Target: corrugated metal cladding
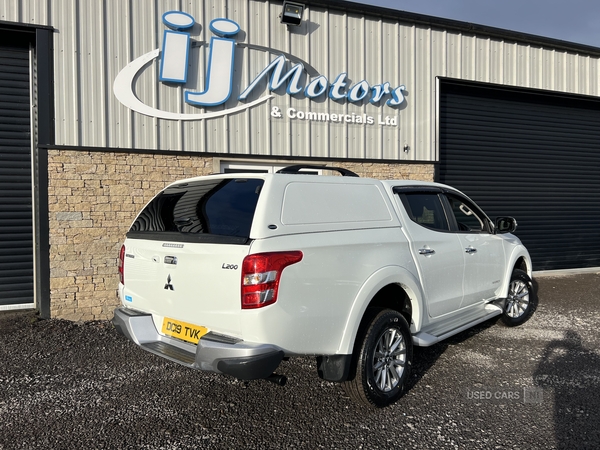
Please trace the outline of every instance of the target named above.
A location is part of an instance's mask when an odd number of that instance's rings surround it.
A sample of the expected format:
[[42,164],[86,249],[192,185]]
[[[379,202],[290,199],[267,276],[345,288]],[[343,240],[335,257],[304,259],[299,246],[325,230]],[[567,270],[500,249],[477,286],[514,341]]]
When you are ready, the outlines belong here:
[[30,60],[28,47],[9,47],[4,42],[0,47],[0,306],[34,304],[34,281],[32,201],[32,185],[30,115]]
[[482,206],[491,217],[507,215],[516,217],[519,226],[516,233],[527,247],[531,254],[535,270],[600,267],[600,100],[528,91],[442,81],[440,104],[440,157],[439,180],[462,190]]
[[[288,28],[279,22],[282,3],[255,0],[155,1],[116,0],[96,1],[6,0],[0,7],[4,20],[50,25],[55,28],[54,57],[56,104],[56,144],[62,145],[218,152],[245,155],[301,156],[433,161],[437,159],[435,77],[440,76],[598,96],[600,92],[598,58],[489,37],[482,31],[475,35],[445,29],[440,26],[413,23],[401,17],[376,17],[346,10],[307,5],[302,26]],[[234,92],[224,108],[239,106],[237,96],[271,60],[283,52],[307,62],[318,73],[332,81],[344,71],[352,84],[365,79],[371,85],[388,82],[393,86],[406,85],[406,100],[400,108],[332,101],[325,97],[312,101],[287,95],[284,88],[276,91],[274,98],[263,104],[222,118],[194,121],[175,121],[151,118],[131,111],[117,101],[113,93],[113,81],[121,69],[141,55],[161,47],[165,27],[161,20],[163,12],[180,9],[191,14],[197,22],[192,31],[194,41],[207,42],[213,35],[208,26],[212,19],[224,17],[236,21],[242,29],[237,38]],[[135,93],[146,104],[165,110],[190,113],[205,111],[183,103],[183,88],[158,82],[158,64],[155,60],[135,82]],[[399,116],[398,126],[327,123],[270,117],[271,107],[294,108],[304,111],[366,114],[374,117],[392,115]],[[188,80],[186,89],[201,91],[204,87],[208,55],[207,45],[199,45],[191,53],[190,66],[195,70]],[[266,47],[272,51],[260,51],[247,45]],[[264,82],[260,87],[262,96],[267,93]],[[406,144],[410,152],[401,151]]]

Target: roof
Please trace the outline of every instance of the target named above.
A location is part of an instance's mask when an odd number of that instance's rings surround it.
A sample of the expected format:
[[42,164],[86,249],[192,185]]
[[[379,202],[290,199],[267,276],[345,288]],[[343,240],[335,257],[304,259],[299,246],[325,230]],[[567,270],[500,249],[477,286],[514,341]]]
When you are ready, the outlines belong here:
[[455,20],[442,18],[377,6],[368,5],[342,0],[303,0],[306,5],[322,7],[331,10],[335,9],[367,15],[389,20],[396,20],[434,28],[441,28],[467,34],[483,35],[498,39],[548,48],[592,56],[600,57],[600,48],[583,44],[579,44],[552,38],[531,34]]

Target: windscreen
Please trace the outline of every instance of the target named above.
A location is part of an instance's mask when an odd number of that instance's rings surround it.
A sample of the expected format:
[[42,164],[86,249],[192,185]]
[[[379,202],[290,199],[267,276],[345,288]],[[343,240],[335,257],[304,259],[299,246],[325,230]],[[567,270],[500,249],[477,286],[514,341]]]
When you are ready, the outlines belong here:
[[219,179],[177,184],[169,187],[155,197],[140,214],[130,229],[128,234],[142,234],[155,235],[163,233],[172,233],[190,235],[206,235],[248,238],[256,206],[264,180],[260,179],[241,179]]

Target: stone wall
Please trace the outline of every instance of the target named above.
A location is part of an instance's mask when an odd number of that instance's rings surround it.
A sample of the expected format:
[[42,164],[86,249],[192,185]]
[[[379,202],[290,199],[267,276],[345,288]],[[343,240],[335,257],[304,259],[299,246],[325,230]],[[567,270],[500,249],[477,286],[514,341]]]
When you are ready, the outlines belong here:
[[[110,319],[117,304],[117,264],[118,254],[126,232],[139,210],[160,190],[174,180],[213,173],[215,160],[211,157],[196,155],[163,155],[89,151],[49,150],[48,155],[48,187],[50,246],[50,301],[51,317],[76,321],[87,320]],[[387,179],[433,180],[433,165],[360,163],[334,163],[364,176]]]
[[430,181],[434,180],[434,164],[399,164],[363,163],[355,163],[357,162],[347,163],[340,163],[328,164],[332,166],[340,166],[356,173],[362,177],[368,177],[383,180],[409,180]]

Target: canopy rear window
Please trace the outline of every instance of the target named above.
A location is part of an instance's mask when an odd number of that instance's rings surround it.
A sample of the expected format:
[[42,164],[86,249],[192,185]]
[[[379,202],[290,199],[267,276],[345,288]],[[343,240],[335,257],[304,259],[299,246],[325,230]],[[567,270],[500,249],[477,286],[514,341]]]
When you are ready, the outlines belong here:
[[[140,214],[129,230],[128,237],[138,237],[166,239],[172,239],[176,236],[198,237],[204,236],[222,236],[248,239],[257,202],[264,180],[260,179],[251,179],[235,178],[233,179],[219,179],[177,184],[169,187],[156,196]],[[175,236],[165,236],[166,232]]]

